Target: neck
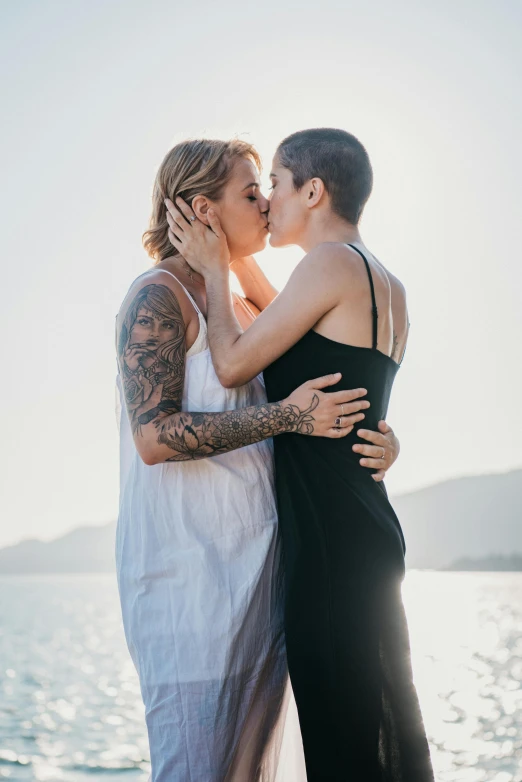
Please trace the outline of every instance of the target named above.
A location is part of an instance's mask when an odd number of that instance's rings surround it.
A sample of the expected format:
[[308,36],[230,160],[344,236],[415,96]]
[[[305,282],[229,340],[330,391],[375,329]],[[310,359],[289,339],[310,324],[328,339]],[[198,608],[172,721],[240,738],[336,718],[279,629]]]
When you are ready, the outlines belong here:
[[330,212],[326,214],[317,214],[311,215],[311,218],[305,230],[302,240],[299,241],[299,246],[307,253],[320,244],[326,242],[338,242],[343,244],[362,242],[358,227],[349,223],[336,215]]
[[161,266],[172,272],[177,277],[181,277],[180,281],[190,290],[200,290],[205,288],[205,282],[203,277],[197,272],[191,269],[189,265],[183,257],[179,255],[167,258],[161,262]]

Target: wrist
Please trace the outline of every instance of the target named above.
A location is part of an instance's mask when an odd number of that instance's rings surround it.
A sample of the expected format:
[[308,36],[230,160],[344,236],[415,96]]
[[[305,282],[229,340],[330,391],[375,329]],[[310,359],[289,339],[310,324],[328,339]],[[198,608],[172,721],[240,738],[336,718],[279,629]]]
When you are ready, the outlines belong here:
[[285,398],[279,402],[274,403],[277,409],[276,413],[281,429],[279,433],[291,433],[297,431],[297,420],[295,415],[290,415],[289,413],[292,409],[292,404],[289,398]]
[[220,281],[228,277],[229,269],[228,263],[226,266],[223,260],[216,260],[203,269],[202,273],[206,281],[207,280]]
[[233,271],[240,268],[244,267],[246,264],[247,258],[243,257],[239,257],[241,258],[236,258],[229,261],[229,269]]

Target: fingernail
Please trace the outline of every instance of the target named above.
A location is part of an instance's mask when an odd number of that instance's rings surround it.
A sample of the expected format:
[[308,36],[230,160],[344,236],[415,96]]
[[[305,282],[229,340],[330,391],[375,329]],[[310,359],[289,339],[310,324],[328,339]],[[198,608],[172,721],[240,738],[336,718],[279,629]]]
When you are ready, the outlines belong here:
[[360,462],[361,465],[364,466],[366,465],[366,459],[361,459]]

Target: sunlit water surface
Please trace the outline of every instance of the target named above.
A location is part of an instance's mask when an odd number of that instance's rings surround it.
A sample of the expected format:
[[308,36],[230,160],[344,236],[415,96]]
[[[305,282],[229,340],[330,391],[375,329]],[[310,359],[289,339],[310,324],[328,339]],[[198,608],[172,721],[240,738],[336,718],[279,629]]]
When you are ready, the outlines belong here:
[[[116,779],[145,782],[149,770],[146,733],[137,678],[124,643],[114,576],[91,576],[7,577],[0,579],[0,779],[75,782]],[[415,678],[422,706],[438,782],[522,782],[522,574],[408,572],[402,591],[409,619]]]

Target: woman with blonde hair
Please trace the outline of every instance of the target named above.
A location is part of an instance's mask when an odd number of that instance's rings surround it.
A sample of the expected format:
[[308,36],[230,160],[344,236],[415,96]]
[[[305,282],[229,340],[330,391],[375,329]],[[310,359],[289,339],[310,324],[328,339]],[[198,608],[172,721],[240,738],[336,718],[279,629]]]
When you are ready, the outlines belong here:
[[[364,389],[327,394],[321,391],[339,380],[338,374],[307,381],[283,399],[268,405],[261,375],[233,389],[221,385],[212,362],[207,334],[205,284],[170,244],[164,199],[182,196],[203,216],[210,206],[219,211],[233,263],[249,257],[266,246],[268,202],[259,194],[257,152],[246,142],[197,140],[180,143],[165,156],[154,185],[152,221],[143,242],[155,266],[134,281],[122,304],[117,321],[118,383],[122,399],[120,505],[117,534],[117,568],[125,634],[140,680],[150,744],[153,782],[273,782],[276,778],[286,703],[287,669],[283,627],[280,553],[273,479],[271,438],[287,432],[338,439],[346,436],[365,415]],[[250,257],[247,275],[259,307],[237,296],[232,299],[236,314],[244,329],[275,293]],[[388,464],[394,456],[394,443],[386,440]]]

